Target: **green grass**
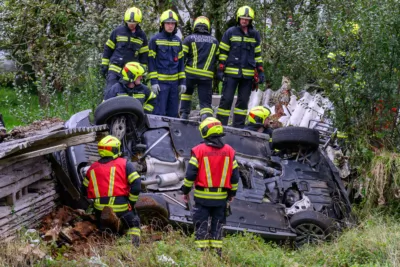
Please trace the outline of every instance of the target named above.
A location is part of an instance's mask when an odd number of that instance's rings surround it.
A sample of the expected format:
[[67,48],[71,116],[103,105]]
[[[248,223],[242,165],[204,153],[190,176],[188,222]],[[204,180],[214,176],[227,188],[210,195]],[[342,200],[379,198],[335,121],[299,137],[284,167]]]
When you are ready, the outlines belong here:
[[[105,264],[96,266],[197,266],[201,267],[230,266],[400,266],[400,224],[394,218],[375,215],[363,220],[358,227],[346,231],[334,241],[316,246],[308,246],[295,250],[273,244],[267,243],[259,237],[246,233],[242,235],[229,236],[224,239],[223,258],[221,259],[212,251],[202,252],[195,249],[193,236],[187,237],[179,232],[175,231],[163,234],[161,241],[152,242],[149,234],[144,233],[144,241],[139,249],[133,248],[128,237],[121,237],[111,244],[93,244],[87,247],[90,256],[70,251],[66,248],[59,249],[41,244],[40,249],[49,255],[53,255],[52,260],[32,260],[31,264],[35,266],[95,266],[89,264],[90,259]],[[19,254],[17,249],[27,245],[23,234],[21,239],[0,245],[0,266],[15,266]],[[161,260],[161,257],[169,258],[174,261],[175,265]]]

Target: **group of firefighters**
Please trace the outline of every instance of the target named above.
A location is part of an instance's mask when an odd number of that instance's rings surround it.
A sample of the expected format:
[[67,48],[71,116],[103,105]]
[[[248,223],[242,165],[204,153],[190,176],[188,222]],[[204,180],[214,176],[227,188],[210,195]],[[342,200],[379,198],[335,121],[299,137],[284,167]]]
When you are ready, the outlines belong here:
[[[142,21],[142,13],[137,7],[128,8],[124,17],[124,24],[115,29],[106,43],[102,60],[102,72],[107,79],[107,84],[104,93],[104,100],[121,95],[133,96],[141,102],[146,113],[178,117],[179,95],[181,100],[179,116],[187,120],[191,109],[192,94],[197,86],[199,96],[201,121],[199,129],[203,142],[193,148],[182,187],[183,201],[188,202],[190,190],[194,189],[193,221],[196,233],[196,247],[201,250],[213,247],[221,257],[222,242],[221,237],[222,226],[226,218],[226,207],[234,198],[238,187],[239,177],[238,165],[235,159],[235,150],[223,142],[224,130],[223,125],[227,125],[236,88],[238,88],[238,96],[234,111],[233,126],[270,134],[268,118],[270,110],[261,106],[253,108],[248,115],[247,108],[252,88],[253,80],[256,76],[260,83],[264,82],[259,33],[253,28],[254,10],[247,6],[239,7],[236,15],[237,25],[228,29],[224,34],[220,43],[211,34],[210,21],[203,16],[197,18],[194,23],[194,33],[185,38],[183,43],[177,35],[178,15],[171,10],[164,11],[160,18],[160,31],[147,42],[147,37],[138,24]],[[105,207],[110,207],[125,225],[134,245],[139,246],[140,240],[140,221],[135,209],[141,187],[141,180],[132,163],[121,156],[121,142],[115,137],[109,135],[98,142],[98,149],[101,159],[90,166],[85,177],[82,190],[90,199],[94,199],[94,207],[99,221]],[[211,103],[214,67],[218,59],[217,78],[223,82],[222,96],[217,113],[217,118],[214,118]],[[151,90],[140,82],[147,68],[151,85]],[[245,127],[246,115],[248,123]]]

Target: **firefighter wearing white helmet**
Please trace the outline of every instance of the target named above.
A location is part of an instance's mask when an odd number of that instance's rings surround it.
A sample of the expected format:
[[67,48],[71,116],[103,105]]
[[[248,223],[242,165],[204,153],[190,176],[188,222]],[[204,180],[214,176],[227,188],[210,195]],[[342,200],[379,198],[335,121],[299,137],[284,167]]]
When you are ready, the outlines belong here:
[[176,13],[169,9],[160,15],[160,32],[151,38],[149,45],[149,73],[148,77],[151,82],[151,88],[153,93],[157,95],[157,102],[155,107],[154,114],[159,115],[165,115],[171,117],[178,117],[179,95],[185,93],[186,89],[186,83],[185,79],[183,51],[181,39],[176,35],[177,31],[177,24],[179,19]]
[[140,220],[135,211],[134,207],[138,199],[139,194],[141,190],[141,180],[132,163],[121,157],[121,142],[114,136],[108,135],[102,139],[98,144],[98,152],[101,158],[90,166],[83,181],[82,192],[90,199],[94,199],[94,206],[95,214],[101,230],[106,230],[101,220],[103,211],[111,209],[122,222],[127,230],[127,234],[131,236],[133,245],[139,246],[140,240]]
[[219,65],[217,76],[219,80],[223,81],[222,97],[217,112],[217,118],[221,121],[223,125],[227,125],[229,118],[232,104],[236,89],[238,89],[237,100],[234,110],[233,127],[243,128],[247,113],[247,109],[253,83],[253,79],[255,79],[255,73],[257,73],[259,83],[263,84],[265,79],[261,54],[260,33],[253,28],[252,23],[255,14],[253,9],[248,6],[241,6],[236,13],[237,25],[230,28],[225,32],[220,43]]
[[108,80],[104,90],[104,94],[121,78],[120,73],[124,65],[128,62],[138,62],[146,67],[148,63],[148,42],[146,34],[142,30],[139,24],[142,22],[142,14],[141,10],[135,7],[128,8],[124,15],[123,25],[119,26],[113,30],[109,38],[104,46],[104,49],[101,66],[101,73]]
[[211,27],[209,19],[203,15],[195,19],[193,29],[193,33],[185,38],[183,42],[183,47],[184,53],[187,91],[181,95],[180,117],[187,120],[191,109],[192,94],[197,86],[200,109],[201,121],[208,117],[213,116],[213,110],[211,105],[212,101],[212,83],[214,75],[214,70],[217,59],[219,43],[215,37],[211,36]]

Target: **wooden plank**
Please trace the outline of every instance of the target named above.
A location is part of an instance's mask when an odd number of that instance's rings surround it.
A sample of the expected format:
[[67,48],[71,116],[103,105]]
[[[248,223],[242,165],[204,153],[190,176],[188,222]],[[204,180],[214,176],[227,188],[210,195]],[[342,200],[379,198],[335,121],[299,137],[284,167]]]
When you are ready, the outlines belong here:
[[50,162],[46,160],[43,158],[39,158],[35,160],[37,161],[36,162],[32,162],[31,165],[25,166],[21,169],[13,169],[7,168],[6,173],[4,170],[0,176],[0,189],[8,185],[16,182],[20,180],[33,175],[41,171],[47,170],[51,168]]
[[68,147],[67,146],[66,144],[60,144],[54,146],[41,149],[19,155],[14,156],[2,159],[0,159],[0,164],[12,163],[15,162],[25,160],[31,158],[49,154],[60,150],[64,150]]
[[[26,199],[25,199],[24,203],[18,203],[19,207],[17,209],[19,210],[12,210],[9,206],[6,214],[2,214],[2,218],[0,220],[0,228],[6,224],[7,224],[19,218],[25,214],[32,211],[35,211],[42,206],[48,203],[48,202],[55,201],[59,196],[55,190],[51,190],[53,191],[47,193],[46,195],[30,194],[28,195],[33,195],[35,196],[30,196]],[[28,202],[26,201],[31,200],[32,202]]]
[[18,162],[16,162],[8,164],[1,164],[0,167],[0,172],[1,170],[0,178],[2,174],[6,174],[15,171],[13,170],[19,171],[23,170],[25,167],[36,163],[37,162],[44,161],[46,160],[45,157],[36,157],[38,158],[33,158]]
[[53,170],[49,169],[47,170],[43,170],[31,176],[21,180],[13,184],[7,186],[0,189],[0,198],[2,198],[17,192],[18,191],[24,187],[29,185],[37,181],[38,181],[44,177],[50,175],[52,171]]

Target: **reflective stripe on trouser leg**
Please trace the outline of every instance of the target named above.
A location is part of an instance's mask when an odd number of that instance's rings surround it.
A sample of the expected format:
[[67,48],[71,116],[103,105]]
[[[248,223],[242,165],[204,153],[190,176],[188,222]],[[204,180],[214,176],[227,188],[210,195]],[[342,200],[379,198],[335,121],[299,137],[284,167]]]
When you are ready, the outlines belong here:
[[[238,92],[237,101],[235,106],[233,122],[233,127],[242,128],[244,127],[247,113],[248,105],[252,88],[252,79],[240,79],[239,81]],[[241,112],[245,110],[245,113]]]
[[195,234],[196,238],[195,243],[198,248],[202,248],[209,247],[209,243],[208,224],[209,212],[208,207],[206,207],[196,203],[194,206],[193,213],[193,221],[195,228]]
[[210,246],[216,248],[222,248],[222,240],[221,242],[222,236],[222,229],[223,223],[224,225],[226,221],[225,212],[226,206],[217,206],[212,208],[210,213],[211,217],[210,238]]
[[225,77],[223,84],[222,94],[219,106],[217,112],[217,119],[219,119],[223,125],[227,125],[229,120],[229,117],[236,88],[240,80],[236,78],[229,77]]
[[178,117],[179,99],[178,85],[178,81],[171,81],[173,82],[169,82],[169,92],[167,101],[166,112],[166,116],[173,117]]
[[[195,87],[195,79],[191,79],[187,78],[186,81],[186,85],[187,89],[184,95],[183,93],[180,98],[181,99],[180,106],[180,114],[185,113],[190,114],[191,109],[191,105],[192,97]],[[191,97],[189,101],[186,97],[183,97],[187,95],[190,95]]]
[[211,103],[212,105],[212,80],[198,80],[198,95],[200,108],[201,110],[206,109],[206,108],[211,109],[211,114],[213,113]]

